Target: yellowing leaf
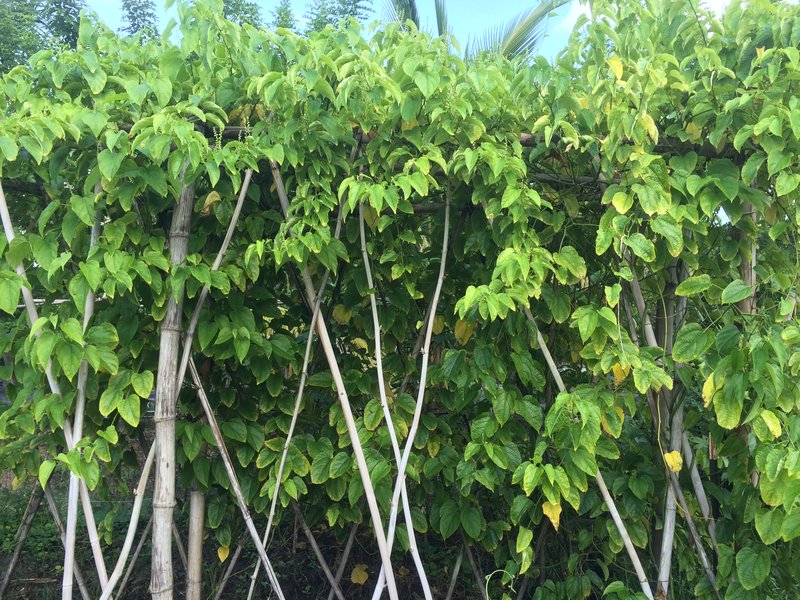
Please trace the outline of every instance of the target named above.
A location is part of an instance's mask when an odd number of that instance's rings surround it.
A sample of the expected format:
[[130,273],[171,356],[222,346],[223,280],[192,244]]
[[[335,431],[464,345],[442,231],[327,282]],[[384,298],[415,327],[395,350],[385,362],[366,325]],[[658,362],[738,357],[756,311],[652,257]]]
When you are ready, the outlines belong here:
[[689,135],[690,141],[695,142],[699,140],[703,131],[693,122],[691,122],[686,125],[685,130]]
[[360,338],[354,338],[352,342],[353,346],[354,346],[363,350],[368,350],[368,345],[366,341],[364,339]]
[[622,426],[624,422],[624,412],[622,408],[618,406],[613,407],[614,412],[618,417],[619,421],[618,423],[610,422],[605,413],[601,414],[601,425],[603,430],[609,435],[616,439],[621,435]]
[[666,463],[668,468],[673,472],[678,473],[681,469],[683,464],[683,460],[680,452],[676,451],[672,451],[664,454],[664,459]]
[[765,47],[757,47],[756,50],[757,57],[759,57],[759,58],[763,55],[765,51]]
[[715,378],[714,373],[711,373],[705,382],[702,389],[702,395],[704,407],[708,407],[713,399],[714,395],[720,391],[724,384],[724,377],[720,376]]
[[623,73],[623,66],[619,56],[613,55],[608,59],[608,63],[617,80],[621,80]]
[[219,559],[221,563],[224,563],[229,556],[230,550],[228,546],[220,546],[217,550],[217,554]]
[[432,329],[433,333],[437,335],[441,334],[444,329],[444,323],[445,325],[444,317],[440,316],[435,316]]
[[548,517],[556,530],[558,530],[560,522],[560,516],[562,511],[562,507],[558,504],[553,504],[549,502],[544,502],[542,506],[543,513]]
[[763,410],[760,415],[766,424],[771,434],[776,438],[780,436],[782,431],[780,421],[776,415],[770,410]]
[[654,143],[658,143],[658,130],[656,125],[652,116],[648,114],[644,114],[640,119],[645,128],[649,136]]
[[456,323],[454,330],[455,339],[462,345],[466,345],[474,331],[475,325],[463,320],[459,319]]
[[621,363],[616,363],[612,368],[613,375],[614,377],[615,385],[618,386],[626,379],[630,371],[630,366],[622,367]]
[[346,307],[342,304],[337,304],[334,308],[332,315],[336,322],[342,325],[347,324],[350,320],[352,314],[352,310]]
[[207,195],[201,210],[201,216],[208,216],[212,210],[213,206],[221,200],[221,195],[216,191],[212,191]]
[[368,578],[367,565],[363,564],[357,564],[353,569],[350,576],[351,582],[357,585],[363,585],[367,582]]

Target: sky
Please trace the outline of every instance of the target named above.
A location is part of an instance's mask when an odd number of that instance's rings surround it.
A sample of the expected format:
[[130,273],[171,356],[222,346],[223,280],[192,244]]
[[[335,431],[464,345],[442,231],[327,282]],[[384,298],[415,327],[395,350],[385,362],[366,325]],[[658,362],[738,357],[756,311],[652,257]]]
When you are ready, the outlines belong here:
[[[479,36],[488,29],[505,23],[522,12],[536,6],[537,1],[515,0],[448,0],[448,16],[451,29],[463,50],[471,37]],[[586,9],[577,0],[573,0],[570,4],[563,6],[552,14],[548,19],[544,37],[539,48],[540,54],[552,60],[566,44],[575,22]],[[101,19],[112,28],[117,29],[121,26],[120,18],[122,0],[86,0],[87,6],[98,14]],[[416,0],[420,11],[422,28],[431,31],[436,31],[436,22],[434,10],[434,0]],[[272,11],[279,0],[255,0],[261,9],[262,16],[267,23],[271,19]],[[293,0],[293,6],[296,18],[302,20],[309,0]],[[721,11],[728,4],[729,0],[701,0],[702,4],[715,11]],[[159,26],[163,28],[168,18],[163,9],[163,0],[155,0],[158,10]],[[383,16],[386,0],[374,0],[375,19]]]

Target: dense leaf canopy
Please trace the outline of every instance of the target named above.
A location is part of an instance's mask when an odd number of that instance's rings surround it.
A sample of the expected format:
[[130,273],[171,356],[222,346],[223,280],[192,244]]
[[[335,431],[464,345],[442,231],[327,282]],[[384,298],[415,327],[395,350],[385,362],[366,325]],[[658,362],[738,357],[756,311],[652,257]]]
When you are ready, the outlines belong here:
[[[446,202],[451,209],[446,275],[435,316],[423,416],[407,471],[415,529],[436,541],[459,534],[492,556],[505,585],[523,573],[537,580],[536,598],[628,597],[639,590],[620,536],[593,480],[599,467],[653,583],[671,479],[680,490],[672,576],[675,597],[716,597],[696,550],[705,547],[718,587],[727,598],[780,598],[795,584],[800,524],[800,335],[796,315],[800,124],[800,8],[786,2],[733,2],[722,19],[695,9],[692,1],[596,2],[556,64],[483,56],[467,64],[452,53],[448,41],[390,24],[367,35],[353,22],[303,38],[230,23],[216,3],[178,4],[178,32],[144,44],[119,37],[89,17],[82,20],[77,51],[41,52],[3,77],[0,87],[0,177],[18,237],[0,239],[0,308],[5,312],[0,339],[10,403],[0,414],[0,462],[21,480],[68,467],[101,496],[114,486],[123,463],[134,461],[137,431],[149,429],[148,406],[158,362],[159,327],[170,294],[185,294],[186,320],[204,284],[212,288],[194,343],[197,362],[251,508],[266,514],[290,421],[312,312],[298,274],[307,267],[317,285],[331,269],[322,305],[354,411],[378,503],[387,511],[397,468],[379,400],[369,293],[377,297],[385,380],[396,433],[403,444],[412,422],[419,382],[418,345],[440,265]],[[280,492],[281,505],[298,498],[312,521],[338,529],[368,519],[346,427],[326,360],[317,345]],[[180,394],[177,455],[180,485],[208,491],[207,522],[224,548],[239,534],[230,485],[192,388]],[[166,241],[184,170],[197,195],[186,262],[171,268]],[[89,363],[87,423],[79,446],[68,452],[59,431],[72,406],[81,360]],[[256,170],[227,258],[218,272],[210,269],[229,222],[244,170]],[[35,336],[19,302],[26,285],[41,302]],[[364,211],[374,287],[368,286],[359,236],[358,207]],[[275,161],[292,200],[285,220],[268,162]],[[86,330],[80,322],[89,290],[97,294],[95,314]],[[58,398],[42,386],[48,361],[64,395]],[[88,247],[95,213],[100,217],[100,242]],[[345,217],[341,240],[333,232],[340,209]],[[694,539],[684,518],[688,512],[700,531]],[[568,389],[559,393],[556,372]]]

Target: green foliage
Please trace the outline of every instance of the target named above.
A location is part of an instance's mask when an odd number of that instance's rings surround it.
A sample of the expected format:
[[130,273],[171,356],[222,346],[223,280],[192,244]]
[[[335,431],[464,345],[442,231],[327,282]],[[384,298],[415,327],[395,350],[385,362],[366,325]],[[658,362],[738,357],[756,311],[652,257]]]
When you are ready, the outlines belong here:
[[[323,306],[379,502],[387,511],[396,467],[376,393],[372,319],[355,210],[363,205],[383,342],[384,373],[397,435],[405,443],[412,423],[419,372],[413,352],[436,282],[444,233],[443,204],[448,199],[453,215],[447,273],[435,319],[425,406],[407,470],[415,529],[444,545],[461,534],[503,573],[498,586],[524,575],[542,581],[537,598],[631,597],[636,587],[623,542],[592,479],[599,467],[648,573],[654,573],[668,479],[660,428],[680,406],[691,456],[677,475],[702,535],[692,542],[680,516],[672,576],[674,596],[715,597],[694,550],[699,542],[712,552],[688,470],[695,466],[712,500],[718,546],[713,562],[718,588],[730,597],[784,597],[793,588],[799,528],[800,338],[796,312],[800,131],[797,82],[800,11],[793,3],[733,3],[722,19],[695,10],[690,1],[648,4],[597,0],[556,65],[486,54],[466,64],[440,39],[390,23],[367,38],[353,21],[304,37],[237,25],[221,17],[222,2],[179,4],[179,37],[159,43],[122,38],[88,19],[82,21],[77,49],[36,54],[29,68],[14,68],[0,83],[0,170],[17,238],[0,240],[0,337],[10,404],[0,412],[0,462],[22,481],[68,468],[101,490],[115,481],[132,439],[149,423],[147,404],[158,362],[158,331],[169,295],[184,289],[189,315],[204,284],[210,287],[209,310],[202,311],[193,351],[250,506],[266,513],[291,417],[311,316],[298,285],[297,271],[307,267],[316,284],[332,270]],[[366,519],[346,426],[323,357],[313,359],[297,433],[289,448],[279,501],[312,507],[312,524],[339,530]],[[208,525],[226,540],[236,519],[225,473],[192,389],[181,392],[177,450],[180,483],[208,491]],[[186,264],[171,268],[166,240],[184,169],[197,197]],[[75,395],[76,374],[84,358],[89,368],[86,436],[68,453],[59,432]],[[218,271],[211,271],[247,167],[257,170],[227,256]],[[33,336],[18,305],[24,285],[43,303]],[[292,204],[284,220],[270,173],[270,160],[282,172]],[[84,332],[81,315],[88,290],[98,293],[95,315]],[[567,390],[559,393],[536,333],[540,332]],[[65,392],[61,399],[43,391],[47,364]],[[88,248],[95,213],[102,217],[99,242]],[[344,221],[340,240],[333,233],[341,203]],[[741,310],[754,295],[758,311]]]
[[40,40],[37,29],[38,8],[36,0],[20,0],[16,3],[5,2],[0,5],[0,72],[8,71],[12,67],[22,63],[39,48]]
[[273,18],[271,24],[272,28],[282,28],[294,30],[296,27],[296,23],[290,0],[281,0],[275,7],[272,13]]
[[153,37],[157,35],[158,29],[154,0],[123,0],[122,5],[122,19],[125,23],[122,31],[131,35],[135,35],[141,33],[143,37]]

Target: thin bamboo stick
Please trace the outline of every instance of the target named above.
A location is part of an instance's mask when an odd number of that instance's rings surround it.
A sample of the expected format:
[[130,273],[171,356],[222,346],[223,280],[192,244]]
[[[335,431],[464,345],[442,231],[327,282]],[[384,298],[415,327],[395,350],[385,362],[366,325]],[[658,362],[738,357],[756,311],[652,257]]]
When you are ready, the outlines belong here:
[[[62,520],[55,500],[48,484],[45,489],[44,493],[48,506],[50,512],[58,530],[62,544],[66,549],[66,537],[65,528]],[[90,600],[90,596],[84,579],[80,569],[76,563],[74,566],[74,577],[77,584],[83,600]]]
[[346,600],[326,561],[312,532],[308,526],[297,503],[293,500],[292,504],[294,511],[301,525],[301,527],[322,569],[338,600]]
[[445,600],[451,600],[452,596],[454,592],[457,581],[458,576],[460,572],[461,567],[464,554],[464,546],[462,545],[456,560],[448,589]]
[[[321,314],[317,322],[317,330],[337,391],[337,395],[345,421],[370,513],[377,544],[382,562],[386,571],[390,600],[399,600],[394,574],[392,570],[390,553],[382,523],[380,512],[364,454],[342,376],[338,364],[334,348],[328,333],[324,318]],[[276,162],[271,160],[270,165],[281,205],[285,216],[288,216],[289,208],[288,197]],[[308,304],[313,305],[315,301],[315,292],[308,269],[304,267],[302,274]]]
[[[450,203],[450,193],[448,189],[445,207],[444,230],[439,272],[425,329],[425,340],[421,351],[422,359],[418,392],[416,404],[412,422],[398,469],[398,475],[393,492],[389,519],[388,536],[393,541],[398,511],[397,506],[408,463],[421,417],[425,393],[430,352],[430,347],[436,311],[445,274],[449,237]],[[376,590],[381,590],[386,572],[382,567],[379,577]]]
[[[335,582],[339,585],[345,569],[356,535],[358,527],[358,524],[354,524],[352,527],[339,562],[335,576]],[[329,592],[327,600],[334,600],[335,592],[333,587]]]
[[[79,492],[83,494],[83,506],[87,528],[92,545],[92,549],[101,583],[107,580],[104,563],[100,550],[95,522],[85,483],[76,476],[70,472],[70,496],[75,497]],[[62,598],[70,600],[72,595],[73,576],[71,567],[74,563],[74,530],[71,541],[69,531],[65,531],[65,570],[62,582]],[[12,241],[15,237],[6,199],[1,182],[0,183],[0,217],[8,244]],[[22,286],[21,292],[31,328],[37,322],[39,317],[31,291],[28,287]],[[56,397],[62,398],[60,386],[57,380],[53,375],[50,360],[45,367],[45,374],[51,391]],[[62,427],[68,450],[72,449],[78,440],[74,438],[72,424],[69,418],[65,418]],[[17,274],[27,282],[27,277],[23,265],[19,263],[16,267]],[[36,337],[41,335],[41,328],[35,332]],[[68,560],[68,554],[72,554],[72,559]],[[67,580],[68,568],[69,566],[69,577]]]
[[187,554],[181,538],[180,533],[175,522],[173,520],[172,529],[172,534],[178,553],[181,564],[185,573],[187,570]]
[[246,503],[229,454],[214,414],[212,410],[193,359],[189,358],[189,370],[207,419],[212,431],[240,509],[249,533],[254,541],[261,560],[264,564],[269,579],[274,591],[280,600],[285,600],[285,597],[264,548],[260,543],[259,537]]
[[472,550],[465,540],[462,545],[466,552],[478,589],[479,589],[482,600],[489,600],[486,588],[486,582],[483,574],[475,559]]
[[[380,403],[386,423],[395,460],[399,467],[402,463],[402,456],[387,398],[382,358],[381,330],[374,289],[375,289],[366,242],[363,211],[363,205],[359,204],[359,226],[362,258],[364,265],[372,315],[376,366]],[[400,484],[401,498],[406,526],[408,535],[409,549],[416,567],[423,591],[426,600],[432,600],[432,595],[423,564],[417,546],[405,479],[398,476]],[[373,600],[377,600],[382,592],[382,586],[377,585],[373,594]],[[388,536],[388,543],[391,549],[393,541],[391,531]]]
[[117,598],[122,598],[128,581],[132,573],[137,560],[152,527],[152,515],[146,525],[142,533],[139,541],[123,578],[118,589]]
[[[232,574],[236,564],[243,549],[243,541],[240,539],[228,565],[221,581],[214,595],[213,600],[218,600],[220,599],[226,585]],[[261,564],[259,560],[257,564]]]
[[154,443],[151,447],[146,458],[145,463],[141,472],[135,494],[130,521],[123,546],[114,569],[107,585],[104,589],[102,594],[100,600],[107,600],[110,598],[116,583],[122,575],[125,564],[134,540],[148,480],[156,454],[156,444]]
[[40,506],[44,491],[37,481],[34,485],[33,489],[14,538],[14,549],[7,565],[3,579],[0,583],[0,599],[2,599],[8,586],[22,551],[24,543],[28,536],[35,516]]
[[[602,495],[634,567],[643,592],[649,600],[653,600],[653,594],[643,567],[625,526],[618,511],[615,503],[608,490],[601,472],[598,467],[595,478]],[[530,308],[525,307],[525,313],[529,321],[536,328],[537,340],[546,362],[560,392],[566,392],[566,387],[543,337],[536,324]]]

